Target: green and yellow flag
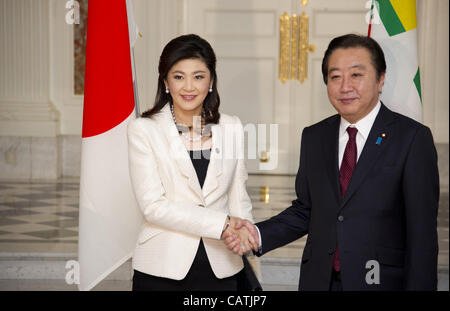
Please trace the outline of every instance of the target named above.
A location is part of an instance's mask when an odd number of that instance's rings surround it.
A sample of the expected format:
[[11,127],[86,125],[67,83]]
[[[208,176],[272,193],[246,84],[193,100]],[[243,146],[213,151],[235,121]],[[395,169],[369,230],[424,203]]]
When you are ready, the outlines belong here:
[[416,0],[372,0],[371,15],[371,22],[369,26],[369,36],[375,39],[383,49],[387,63],[386,78],[381,97],[381,100],[392,110],[412,118],[422,123],[422,106],[420,76],[417,48],[417,31]]

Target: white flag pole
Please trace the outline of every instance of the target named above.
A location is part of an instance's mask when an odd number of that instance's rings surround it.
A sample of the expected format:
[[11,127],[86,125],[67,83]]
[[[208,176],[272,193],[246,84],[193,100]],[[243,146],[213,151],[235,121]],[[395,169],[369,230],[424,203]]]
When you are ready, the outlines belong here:
[[136,118],[140,117],[140,110],[139,101],[138,88],[136,70],[135,60],[134,47],[137,40],[138,36],[142,36],[140,33],[134,17],[134,8],[132,0],[126,0],[127,12],[129,30],[130,46],[131,64],[132,68],[133,84],[134,91],[135,109]]
[[132,69],[133,73],[133,84],[134,92],[135,110],[136,118],[139,118],[140,114],[139,100],[138,89],[137,78],[135,70],[135,64],[134,47],[132,47],[131,50]]

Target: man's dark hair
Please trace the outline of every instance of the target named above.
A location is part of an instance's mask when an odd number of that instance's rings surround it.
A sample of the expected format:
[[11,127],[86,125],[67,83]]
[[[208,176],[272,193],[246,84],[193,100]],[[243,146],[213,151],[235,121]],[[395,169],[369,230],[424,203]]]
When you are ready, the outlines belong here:
[[322,71],[323,77],[325,84],[327,84],[328,76],[328,64],[330,55],[337,49],[342,48],[342,49],[353,48],[365,48],[370,53],[372,65],[376,68],[377,80],[379,80],[382,74],[386,72],[386,63],[383,51],[379,44],[372,38],[355,34],[347,34],[342,36],[334,38],[330,43],[324,55],[322,63]]

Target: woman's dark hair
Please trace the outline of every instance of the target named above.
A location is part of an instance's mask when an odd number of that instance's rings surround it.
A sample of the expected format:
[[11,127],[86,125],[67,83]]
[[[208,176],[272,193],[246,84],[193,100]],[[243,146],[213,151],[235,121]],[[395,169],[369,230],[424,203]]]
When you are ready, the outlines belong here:
[[379,44],[372,38],[355,34],[349,34],[334,38],[330,43],[324,55],[322,63],[322,71],[323,77],[325,84],[327,84],[328,74],[328,64],[329,58],[333,51],[339,48],[354,48],[358,47],[365,48],[370,53],[372,65],[375,67],[377,75],[377,80],[379,80],[382,74],[386,72],[386,63],[383,51]]
[[159,112],[168,102],[172,102],[171,95],[165,92],[166,87],[164,83],[171,68],[179,61],[187,59],[200,59],[205,63],[210,72],[210,76],[213,81],[212,92],[208,93],[203,103],[203,113],[205,124],[213,123],[214,124],[218,123],[220,116],[219,110],[220,98],[217,89],[216,60],[215,54],[211,46],[208,42],[197,35],[193,34],[188,34],[176,38],[170,41],[164,48],[160,57],[158,69],[159,74],[157,91],[154,106],[149,110],[143,112],[141,116],[149,118]]

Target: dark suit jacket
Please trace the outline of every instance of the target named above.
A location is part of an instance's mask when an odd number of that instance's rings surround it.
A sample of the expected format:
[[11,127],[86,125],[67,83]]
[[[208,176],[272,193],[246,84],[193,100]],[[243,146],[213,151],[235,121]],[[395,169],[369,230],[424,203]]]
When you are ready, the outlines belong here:
[[[339,115],[333,116],[303,130],[301,145],[300,165],[295,184],[297,199],[292,202],[292,206],[268,220],[256,224],[260,230],[262,241],[262,249],[259,256],[308,234],[301,264],[299,290],[329,290],[335,249],[338,244],[343,290],[435,290],[437,286],[437,214],[439,195],[439,183],[436,152],[430,129],[411,119],[389,110],[382,104],[355,168],[345,196],[341,198],[339,183],[338,150]],[[376,260],[379,264],[379,284],[367,284],[366,273],[375,272],[370,265],[366,269],[366,262]],[[382,133],[387,134],[380,144],[375,143]]]

